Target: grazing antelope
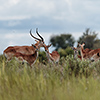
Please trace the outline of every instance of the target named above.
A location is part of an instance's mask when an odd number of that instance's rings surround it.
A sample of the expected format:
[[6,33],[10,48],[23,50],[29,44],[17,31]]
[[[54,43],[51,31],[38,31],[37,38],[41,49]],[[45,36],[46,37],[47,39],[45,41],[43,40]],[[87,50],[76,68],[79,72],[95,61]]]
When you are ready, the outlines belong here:
[[52,62],[58,63],[60,58],[60,56],[58,52],[56,51],[52,51],[54,52],[50,53],[48,48],[52,45],[51,44],[47,46],[44,44],[44,46],[46,54],[48,61],[54,63]]
[[38,46],[36,46],[32,44],[32,45],[35,49],[35,52],[32,54],[23,54],[19,52],[17,52],[12,56],[14,57],[19,61],[26,62],[30,65],[31,69],[33,65],[36,61],[38,56],[38,52],[40,47]]
[[[32,46],[10,46],[4,50],[3,54],[7,59],[7,61],[10,61],[15,53],[19,53],[25,55],[27,54],[28,55],[34,54],[36,52],[34,47]],[[30,35],[35,39],[36,39],[36,42],[38,42],[34,45],[37,47],[38,46],[40,47],[38,48],[43,47],[44,41],[43,37],[39,35],[41,34],[38,33],[38,29],[36,29],[36,31],[37,35],[42,39],[37,38],[36,37],[32,35],[32,34],[30,29]]]
[[85,52],[83,46],[84,48],[85,43],[82,44],[82,45],[79,43],[78,43],[80,47],[80,49],[81,55],[83,60],[83,58],[86,59],[95,60],[95,61],[99,60],[100,56],[99,57],[100,49],[100,48],[93,50],[88,50],[88,52]]

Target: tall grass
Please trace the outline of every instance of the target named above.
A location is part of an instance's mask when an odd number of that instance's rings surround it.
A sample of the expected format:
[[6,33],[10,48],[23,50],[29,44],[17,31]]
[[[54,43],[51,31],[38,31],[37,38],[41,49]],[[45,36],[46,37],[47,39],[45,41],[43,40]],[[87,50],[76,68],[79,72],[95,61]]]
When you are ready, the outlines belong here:
[[41,63],[37,62],[32,69],[26,64],[23,65],[19,63],[15,60],[14,59],[11,61],[7,63],[3,57],[0,57],[0,100],[99,100],[100,98],[100,67],[100,62],[92,63],[91,63],[88,61],[86,61],[74,60],[73,57],[69,56],[65,58],[61,58],[61,59],[58,65],[47,64],[45,65]]

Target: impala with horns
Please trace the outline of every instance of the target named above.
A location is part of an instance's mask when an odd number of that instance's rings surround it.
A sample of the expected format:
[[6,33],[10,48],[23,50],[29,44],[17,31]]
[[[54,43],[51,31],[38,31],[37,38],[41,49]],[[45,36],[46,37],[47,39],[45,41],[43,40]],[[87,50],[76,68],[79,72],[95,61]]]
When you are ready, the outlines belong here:
[[51,44],[46,46],[44,43],[44,46],[46,54],[48,61],[54,63],[52,62],[58,63],[60,58],[60,56],[58,52],[56,51],[52,51],[54,52],[50,53],[48,48],[52,45]]
[[[14,54],[16,53],[20,53],[24,55],[26,54],[31,55],[29,54],[34,54],[35,52],[35,48],[32,46],[10,46],[4,50],[3,53],[4,55],[7,59],[7,61],[11,60]],[[38,48],[43,47],[44,41],[43,37],[38,33],[38,29],[36,29],[36,31],[37,35],[41,38],[40,39],[35,37],[35,36],[32,35],[31,31],[30,29],[30,34],[35,40],[36,38],[36,45],[35,43],[36,48],[38,46],[40,47]]]

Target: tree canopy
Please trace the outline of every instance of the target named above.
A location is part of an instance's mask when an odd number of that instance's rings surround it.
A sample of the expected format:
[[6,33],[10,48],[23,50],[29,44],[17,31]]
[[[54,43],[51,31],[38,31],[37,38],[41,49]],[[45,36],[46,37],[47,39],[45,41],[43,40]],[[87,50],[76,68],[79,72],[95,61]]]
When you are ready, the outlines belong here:
[[56,48],[57,51],[59,48],[65,49],[69,46],[73,46],[73,45],[75,41],[75,40],[72,36],[71,34],[60,34],[62,35],[52,36],[50,40],[51,44]]
[[85,48],[93,49],[100,48],[100,39],[98,39],[97,35],[99,34],[94,31],[90,31],[90,29],[88,27],[84,33],[83,31],[83,35],[80,37],[79,38],[78,42],[81,43],[85,42]]

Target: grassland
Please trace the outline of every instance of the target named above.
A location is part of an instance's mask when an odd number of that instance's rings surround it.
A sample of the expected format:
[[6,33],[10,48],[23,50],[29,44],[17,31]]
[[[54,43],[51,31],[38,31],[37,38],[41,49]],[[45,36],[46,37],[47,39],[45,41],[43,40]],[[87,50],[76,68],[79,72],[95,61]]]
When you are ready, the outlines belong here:
[[74,60],[72,56],[68,56],[65,58],[61,58],[61,59],[58,65],[46,64],[39,63],[39,61],[38,60],[32,69],[26,64],[23,65],[19,63],[15,60],[14,59],[11,61],[7,63],[6,62],[5,58],[2,56],[0,56],[0,100],[100,100],[100,61],[91,63],[92,62],[86,61]]

